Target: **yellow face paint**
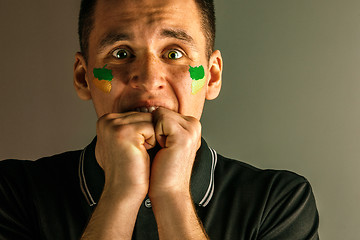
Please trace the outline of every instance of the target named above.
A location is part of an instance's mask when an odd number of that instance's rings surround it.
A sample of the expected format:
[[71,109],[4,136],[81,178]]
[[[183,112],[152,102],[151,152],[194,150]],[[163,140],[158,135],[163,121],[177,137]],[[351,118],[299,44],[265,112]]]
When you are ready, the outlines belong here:
[[106,93],[110,93],[112,86],[110,81],[104,80],[93,79],[93,82],[96,87],[102,91]]
[[203,86],[204,86],[206,81],[204,67],[201,65],[197,67],[192,67],[190,66],[189,70],[191,78],[192,78],[192,94],[195,94],[200,91]]
[[112,87],[111,82],[113,79],[112,71],[113,70],[109,69],[104,68],[108,65],[106,65],[102,68],[95,68],[93,69],[94,77],[95,77],[93,80],[94,85],[102,91],[106,93],[108,93],[110,92]]

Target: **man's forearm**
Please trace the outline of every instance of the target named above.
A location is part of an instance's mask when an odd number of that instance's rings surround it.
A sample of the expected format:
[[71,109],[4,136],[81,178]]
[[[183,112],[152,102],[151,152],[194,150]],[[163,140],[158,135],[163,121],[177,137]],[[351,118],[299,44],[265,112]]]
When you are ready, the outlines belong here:
[[155,197],[151,199],[154,213],[157,222],[159,235],[159,240],[175,240],[179,239],[184,240],[197,239],[195,240],[209,239],[203,227],[201,222],[197,216],[190,194],[182,194],[177,196],[176,195],[163,197]]
[[131,239],[136,219],[140,206],[142,202],[141,198],[118,197],[113,194],[104,192],[82,236],[81,240],[118,240]]

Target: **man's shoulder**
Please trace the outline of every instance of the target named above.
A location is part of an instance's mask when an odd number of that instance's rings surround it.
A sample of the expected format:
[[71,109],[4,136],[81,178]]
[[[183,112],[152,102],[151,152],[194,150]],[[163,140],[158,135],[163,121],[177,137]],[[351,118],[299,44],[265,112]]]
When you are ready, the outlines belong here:
[[[234,227],[231,234],[235,236],[240,233],[248,239],[252,238],[261,239],[291,239],[295,236],[298,239],[318,239],[317,233],[318,223],[318,215],[315,201],[310,184],[305,178],[293,172],[285,170],[261,169],[240,161],[227,158],[217,154],[217,162],[214,175],[214,194],[203,216],[211,216],[219,222],[232,222]],[[221,228],[228,229],[227,225],[216,224],[209,231],[209,236],[221,236]]]
[[247,190],[253,192],[255,188],[261,191],[266,191],[273,192],[279,190],[282,192],[288,192],[297,187],[304,186],[310,186],[308,180],[304,177],[294,172],[286,170],[268,169],[261,169],[244,162],[237,160],[225,157],[217,153],[218,162],[217,162],[215,178],[218,174],[219,180],[224,182],[236,186],[237,189]]
[[54,166],[54,164],[61,163],[65,163],[74,159],[78,158],[81,153],[81,150],[74,150],[72,151],[68,151],[56,154],[49,156],[42,157],[36,160],[13,159],[7,159],[0,161],[0,169],[6,168],[7,169],[19,168],[28,167],[43,167]]
[[[0,208],[5,210],[0,212],[0,222],[6,224],[1,227],[0,223],[0,240],[4,236],[9,236],[7,231],[1,232],[1,229],[13,231],[13,229],[26,231],[26,233],[19,232],[19,234],[36,234],[30,239],[40,239],[39,234],[43,234],[51,236],[57,236],[51,233],[59,229],[64,229],[64,236],[68,233],[69,229],[67,229],[69,223],[83,225],[82,212],[82,207],[86,200],[82,198],[79,180],[79,160],[81,151],[72,151],[41,158],[35,161],[13,159],[0,161]],[[55,220],[58,225],[49,224]]]
[[69,151],[57,154],[50,156],[43,157],[37,160],[28,160],[8,159],[0,161],[0,175],[3,179],[7,179],[13,181],[20,181],[25,178],[29,177],[34,178],[47,178],[45,177],[53,178],[57,175],[65,175],[67,172],[72,171],[77,167],[79,157],[81,153],[80,149],[75,151]]
[[70,151],[50,156],[41,158],[35,161],[23,160],[13,160],[15,159],[5,160],[0,162],[0,198],[3,196],[11,197],[14,199],[18,199],[20,205],[31,199],[32,206],[38,206],[38,212],[48,208],[55,204],[61,205],[68,201],[70,198],[79,194],[80,185],[74,184],[79,182],[79,158],[82,151]]

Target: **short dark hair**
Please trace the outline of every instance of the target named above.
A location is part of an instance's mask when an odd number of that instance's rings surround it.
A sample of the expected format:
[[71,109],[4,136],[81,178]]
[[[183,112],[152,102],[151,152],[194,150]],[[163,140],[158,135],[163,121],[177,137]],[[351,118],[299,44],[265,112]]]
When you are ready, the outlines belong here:
[[[79,14],[78,25],[78,32],[80,44],[80,50],[84,57],[87,63],[89,51],[89,38],[90,34],[94,27],[94,16],[97,0],[81,0],[81,5]],[[201,25],[206,41],[206,45],[207,57],[209,58],[211,54],[214,50],[215,38],[215,17],[214,0],[194,0],[200,10],[201,18]]]

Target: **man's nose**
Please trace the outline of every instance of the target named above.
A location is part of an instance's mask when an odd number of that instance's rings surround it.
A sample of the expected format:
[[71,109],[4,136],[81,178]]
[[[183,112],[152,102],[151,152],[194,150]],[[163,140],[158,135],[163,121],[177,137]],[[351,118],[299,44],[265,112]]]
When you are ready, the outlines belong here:
[[164,72],[161,65],[161,61],[157,59],[153,56],[148,56],[136,62],[138,63],[134,65],[134,70],[130,80],[130,83],[132,87],[140,90],[149,91],[159,90],[163,88],[165,84],[165,79]]

